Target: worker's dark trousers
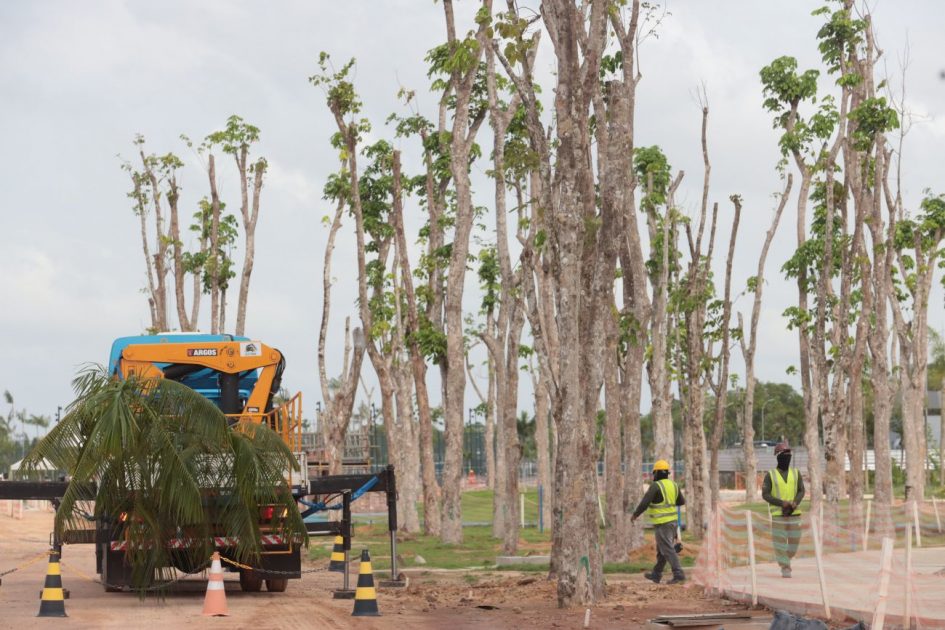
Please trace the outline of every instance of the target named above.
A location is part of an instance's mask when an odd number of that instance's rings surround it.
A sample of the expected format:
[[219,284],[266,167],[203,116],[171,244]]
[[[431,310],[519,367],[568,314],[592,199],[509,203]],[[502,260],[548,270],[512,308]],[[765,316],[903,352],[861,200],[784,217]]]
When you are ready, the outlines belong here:
[[790,568],[791,560],[796,554],[801,536],[801,522],[798,516],[785,516],[773,515],[771,523],[772,533],[772,539],[776,561],[783,568]]
[[676,534],[677,524],[675,520],[671,522],[655,525],[654,526],[657,554],[657,560],[652,572],[657,576],[661,576],[667,562],[669,563],[674,577],[683,578],[684,574],[677,554],[674,547]]

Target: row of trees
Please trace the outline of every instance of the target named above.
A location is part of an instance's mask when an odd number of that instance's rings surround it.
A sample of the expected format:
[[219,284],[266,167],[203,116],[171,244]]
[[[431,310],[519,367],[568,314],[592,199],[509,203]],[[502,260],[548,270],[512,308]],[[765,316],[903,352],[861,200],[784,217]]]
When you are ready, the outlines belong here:
[[[261,194],[267,169],[267,159],[253,156],[254,145],[259,142],[260,130],[234,114],[228,119],[224,128],[208,135],[199,144],[184,136],[180,136],[201,162],[207,174],[209,194],[196,201],[189,230],[194,239],[185,239],[181,221],[182,190],[177,176],[186,163],[174,153],[158,154],[148,152],[144,136],[139,134],[134,141],[137,157],[122,162],[122,167],[129,175],[132,187],[128,194],[135,214],[140,219],[140,237],[146,272],[145,292],[148,300],[152,332],[178,330],[186,332],[199,330],[202,295],[210,295],[210,334],[227,331],[227,297],[230,281],[236,277],[234,252],[241,227],[243,260],[239,281],[235,329],[237,335],[244,335],[249,290],[255,254],[255,231],[259,215]],[[239,179],[240,221],[227,208],[220,195],[216,158],[220,152],[233,158]],[[177,323],[173,324],[172,303],[175,307]],[[194,244],[188,248],[186,240],[195,240]]]
[[49,427],[52,422],[49,417],[28,412],[26,409],[17,407],[14,396],[7,389],[3,393],[3,401],[7,406],[6,414],[0,414],[0,475],[5,474],[13,463],[23,458],[37,441],[39,432]]
[[[311,82],[322,90],[336,130],[331,142],[341,161],[324,192],[336,205],[326,263],[321,360],[330,306],[332,243],[346,215],[353,219],[357,248],[359,330],[346,353],[343,387],[329,405],[333,441],[343,438],[365,350],[378,378],[391,451],[404,481],[401,499],[406,529],[419,528],[414,501],[425,501],[423,529],[451,544],[462,541],[460,505],[463,416],[471,344],[487,350],[488,383],[473,382],[495,441],[495,531],[506,553],[515,553],[518,537],[515,499],[521,444],[516,425],[519,375],[532,379],[540,475],[552,493],[553,563],[561,606],[603,596],[602,562],[621,559],[642,541],[642,531],[625,517],[640,492],[622,471],[639,470],[642,462],[640,405],[645,377],[653,403],[647,422],[656,458],[674,458],[673,399],[678,399],[690,525],[698,537],[718,496],[718,454],[731,406],[739,418],[754,418],[768,401],[756,383],[755,361],[768,252],[792,198],[798,248],[781,271],[797,283],[798,303],[784,314],[798,337],[803,436],[812,464],[807,472],[815,509],[823,500],[831,511],[848,495],[856,512],[862,504],[862,475],[844,475],[845,457],[861,469],[867,444],[865,400],[870,400],[878,503],[893,500],[888,439],[894,398],[901,394],[909,498],[923,498],[926,452],[923,407],[927,377],[928,302],[945,226],[945,198],[929,194],[910,212],[901,193],[902,106],[877,78],[878,48],[869,11],[850,0],[832,1],[816,13],[824,20],[816,41],[825,69],[800,70],[794,57],[779,57],[761,69],[763,107],[773,115],[783,159],[776,169],[783,180],[754,274],[745,288],[733,286],[732,274],[743,202],[736,190],[725,193],[732,212],[721,213],[711,186],[708,95],[702,91],[702,196],[692,217],[675,203],[684,176],[658,146],[636,147],[634,135],[636,92],[645,85],[637,53],[665,15],[649,2],[545,0],[538,14],[482,0],[471,24],[458,24],[451,0],[443,1],[446,41],[425,57],[439,107],[423,113],[412,91],[401,91],[406,111],[388,118],[390,139],[378,140],[352,80],[353,60],[337,69],[325,53]],[[439,369],[447,449],[441,482],[434,475],[431,444],[432,420],[427,368]],[[603,409],[606,528],[599,544],[596,420]],[[536,81],[535,60],[540,46],[549,46],[555,62],[554,85],[543,91]],[[470,173],[475,164],[489,174],[491,209],[476,206]],[[480,289],[478,317],[464,317],[466,272],[476,269]],[[754,496],[754,421],[741,425],[750,496]],[[732,397],[731,352],[742,354],[745,386]],[[407,238],[405,206],[423,217],[422,227]],[[401,150],[417,155],[418,173],[404,173]],[[751,298],[749,313],[734,312],[734,298],[745,293]],[[474,233],[482,241],[477,255],[470,246]]]
[[[642,540],[642,529],[627,518],[641,491],[631,474],[642,467],[644,438],[656,459],[683,457],[690,531],[700,537],[719,496],[718,452],[734,419],[747,468],[748,496],[754,498],[756,420],[781,407],[794,411],[782,434],[801,437],[811,457],[807,473],[812,503],[833,513],[847,496],[855,518],[862,511],[863,475],[844,473],[845,459],[861,471],[870,437],[876,452],[875,502],[888,506],[893,499],[889,436],[896,400],[900,400],[909,500],[925,496],[927,443],[923,411],[928,375],[928,301],[945,234],[945,197],[929,193],[911,210],[902,195],[902,144],[909,126],[901,97],[894,97],[876,70],[882,56],[868,8],[849,0],[831,0],[819,11],[821,68],[799,69],[795,57],[781,56],[760,69],[760,105],[772,115],[782,157],[775,170],[781,181],[754,272],[743,288],[732,280],[742,214],[749,211],[737,191],[713,191],[708,93],[701,91],[701,194],[695,211],[686,214],[676,201],[684,178],[659,146],[636,146],[636,94],[646,87],[638,53],[666,15],[656,4],[639,0],[543,0],[538,12],[481,0],[470,24],[460,22],[451,0],[442,0],[446,39],[425,56],[436,107],[426,112],[412,90],[400,90],[401,109],[381,128],[367,118],[353,78],[354,59],[336,67],[324,52],[310,82],[322,91],[340,166],[323,189],[330,203],[318,348],[320,382],[326,407],[322,425],[336,471],[366,357],[377,378],[389,453],[399,472],[402,527],[462,542],[463,430],[468,382],[482,403],[495,496],[493,530],[508,555],[518,547],[517,485],[522,443],[517,422],[521,408],[535,409],[535,445],[540,481],[552,491],[545,520],[553,529],[552,565],[561,606],[594,601],[604,595],[603,561],[622,561]],[[235,332],[242,335],[254,252],[253,238],[267,163],[250,155],[260,131],[235,117],[193,149],[205,159],[210,189],[193,218],[197,249],[185,252],[178,213],[180,158],[147,153],[139,137],[137,161],[126,164],[133,186],[130,196],[139,217],[153,330],[170,329],[168,276],[172,276],[180,330],[196,329],[202,294],[211,294],[211,332],[223,331],[234,244],[241,226],[245,242]],[[755,372],[768,252],[791,207],[797,248],[780,271],[797,286],[797,303],[784,313],[798,340],[800,400],[756,381]],[[343,366],[332,379],[325,359],[332,302],[334,245],[347,219],[354,224],[357,286],[356,323],[345,319]],[[217,188],[215,152],[233,156],[240,178],[242,224],[226,213]],[[440,480],[432,457],[436,398],[447,446]],[[543,46],[554,59],[553,85],[539,86],[535,60]],[[474,346],[485,351],[486,382],[472,378]],[[599,534],[597,496],[607,496],[603,540]],[[521,378],[530,379],[535,400],[519,401]],[[438,371],[440,392],[429,391],[429,368]],[[742,357],[744,375],[729,366],[733,351]],[[641,416],[644,381],[653,407]],[[489,176],[474,192],[474,167]],[[750,305],[744,313],[733,308],[739,295]],[[603,456],[605,473],[602,485],[595,464]]]

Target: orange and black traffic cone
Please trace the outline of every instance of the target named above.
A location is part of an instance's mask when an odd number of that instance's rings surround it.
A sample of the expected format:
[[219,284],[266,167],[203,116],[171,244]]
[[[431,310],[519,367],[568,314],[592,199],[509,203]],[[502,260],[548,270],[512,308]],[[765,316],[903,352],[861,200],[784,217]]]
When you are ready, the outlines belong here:
[[334,572],[345,572],[345,562],[344,541],[342,536],[336,536],[334,542],[329,565],[328,570]]
[[229,616],[225,593],[225,589],[223,579],[223,572],[219,552],[214,551],[209,576],[203,611],[203,616]]
[[37,617],[67,617],[64,605],[64,591],[62,585],[60,566],[60,554],[54,549],[50,553],[48,568],[43,589],[41,595],[41,605]]
[[354,610],[351,616],[380,616],[378,609],[376,592],[374,584],[373,575],[369,553],[367,549],[363,549],[361,557],[358,580],[355,596]]

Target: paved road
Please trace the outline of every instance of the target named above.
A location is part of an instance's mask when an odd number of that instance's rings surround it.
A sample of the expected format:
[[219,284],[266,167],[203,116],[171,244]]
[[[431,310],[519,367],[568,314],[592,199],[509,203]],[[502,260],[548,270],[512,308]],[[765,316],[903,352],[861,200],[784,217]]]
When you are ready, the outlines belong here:
[[[332,602],[323,581],[331,578],[327,575],[314,573],[311,579],[291,580],[286,593],[241,593],[236,573],[225,573],[225,587],[231,616],[227,618],[206,618],[201,615],[207,580],[194,577],[177,584],[164,600],[153,597],[142,599],[132,593],[105,593],[102,586],[89,580],[96,578],[93,545],[68,545],[63,548],[62,579],[71,596],[65,603],[68,620],[35,617],[39,608],[39,595],[48,565],[42,560],[3,578],[0,588],[0,628],[23,630],[28,627],[111,628],[141,628],[169,630],[183,627],[194,628],[350,628],[350,602]],[[22,521],[0,515],[0,572],[14,567],[46,551],[52,519],[51,512],[26,512]],[[389,627],[367,620],[358,627],[371,629]]]
[[[879,596],[881,553],[878,549],[862,552],[825,554],[824,559],[824,576],[829,604],[834,614],[840,613],[870,622]],[[757,564],[756,577],[759,603],[775,608],[786,608],[798,613],[824,616],[825,612],[816,563],[812,557],[794,560],[792,579],[782,579],[778,565],[771,563]],[[913,613],[924,619],[920,627],[945,627],[945,575],[937,574],[945,569],[945,547],[931,548],[914,548],[912,559],[914,575],[911,581],[911,605]],[[905,549],[900,546],[894,549],[887,601],[887,623],[900,624],[906,605]],[[748,566],[727,570],[722,583],[727,595],[740,599],[751,599],[751,578]]]

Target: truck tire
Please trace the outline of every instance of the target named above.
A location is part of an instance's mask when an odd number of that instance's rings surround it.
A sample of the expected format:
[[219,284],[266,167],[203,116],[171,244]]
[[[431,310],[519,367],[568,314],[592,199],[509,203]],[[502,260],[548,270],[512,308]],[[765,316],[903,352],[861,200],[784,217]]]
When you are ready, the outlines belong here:
[[288,578],[270,578],[265,580],[266,584],[267,591],[272,592],[285,592],[288,584]]
[[263,579],[255,571],[241,570],[240,573],[240,584],[242,592],[257,592],[261,591]]
[[124,552],[116,552],[109,550],[108,543],[104,543],[100,546],[102,556],[101,573],[101,581],[106,593],[122,592],[124,587],[127,583],[127,571],[123,565],[124,559]]

